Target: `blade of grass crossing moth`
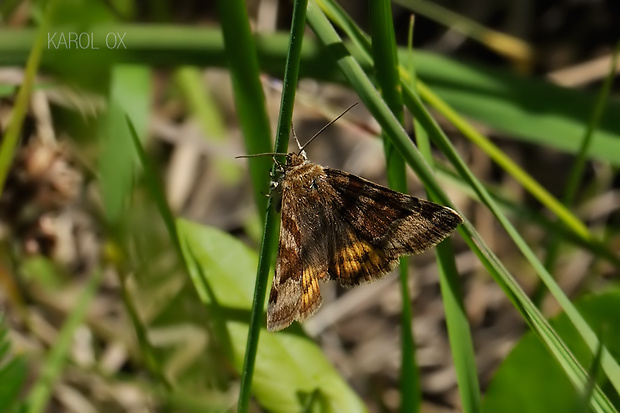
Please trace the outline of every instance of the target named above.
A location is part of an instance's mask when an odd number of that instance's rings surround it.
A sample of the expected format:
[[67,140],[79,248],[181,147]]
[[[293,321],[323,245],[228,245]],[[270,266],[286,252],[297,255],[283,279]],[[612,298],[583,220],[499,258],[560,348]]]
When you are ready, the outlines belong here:
[[[437,183],[425,162],[410,144],[408,138],[389,110],[378,97],[372,85],[360,67],[347,52],[336,33],[314,2],[310,0],[308,10],[308,20],[313,30],[324,44],[329,44],[331,52],[346,77],[380,124],[390,132],[389,136],[394,138],[394,143],[399,149],[404,157],[427,187],[429,191],[446,205],[451,205],[450,201]],[[568,354],[553,337],[551,328],[543,328],[546,322],[539,312],[531,306],[529,299],[515,282],[506,270],[488,248],[480,249],[481,240],[472,241],[476,230],[466,222],[459,230],[471,247],[478,251],[478,255],[483,258],[483,262],[488,268],[492,268],[492,274],[498,275],[508,281],[519,304],[525,304],[527,309],[522,313],[530,318],[531,323],[541,335],[553,348],[555,355],[562,354]],[[582,387],[585,382],[583,370],[570,356],[565,359],[559,360],[567,370],[578,386]],[[427,112],[421,112],[426,126],[434,127],[436,133],[441,133],[437,126]],[[609,402],[598,388],[595,395],[596,402],[600,402],[596,407],[601,405],[610,406]],[[485,201],[492,207],[488,194],[484,193]],[[521,238],[513,231],[510,235],[514,238]],[[503,224],[510,230],[509,224],[504,220]],[[416,110],[415,115],[420,117],[420,113]],[[474,179],[470,172],[469,179]],[[525,247],[526,253],[529,248]],[[453,155],[458,156],[455,151]]]
[[[372,51],[375,63],[376,80],[383,98],[397,119],[404,125],[403,104],[399,89],[400,81],[397,70],[398,63],[391,9],[389,0],[377,0],[369,3],[369,18],[371,23],[372,37]],[[419,411],[422,398],[419,377],[419,371],[415,356],[415,342],[413,334],[412,306],[408,283],[408,258],[401,258],[399,268],[402,302],[401,327],[401,375],[400,379],[401,411],[414,412]],[[407,187],[405,165],[404,161],[387,136],[382,131],[389,186],[397,191],[407,193]]]
[[[261,245],[254,293],[254,297],[248,332],[248,337],[241,380],[240,393],[237,409],[238,413],[244,413],[248,411],[251,391],[251,386],[256,360],[260,331],[263,321],[263,309],[272,259],[276,249],[278,221],[272,202],[272,198],[269,198],[265,220],[265,226]],[[298,77],[305,25],[307,0],[296,0],[294,4],[288,53],[286,63],[274,153],[282,153],[287,151]],[[277,172],[275,163],[272,167],[272,173]],[[224,2],[220,0],[222,8]]]

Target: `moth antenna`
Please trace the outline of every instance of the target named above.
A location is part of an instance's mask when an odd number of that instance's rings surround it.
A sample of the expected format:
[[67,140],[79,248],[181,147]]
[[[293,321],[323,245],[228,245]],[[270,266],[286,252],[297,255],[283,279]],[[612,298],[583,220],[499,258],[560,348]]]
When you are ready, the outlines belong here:
[[300,151],[299,149],[298,155],[302,153],[307,146],[319,135],[327,128],[337,121],[338,120],[359,103],[360,102],[356,102],[350,106],[346,109],[338,116],[334,119],[332,120],[324,126],[316,133],[302,146],[300,146]]
[[300,150],[298,154],[303,154],[304,157],[307,157],[304,151],[303,152],[303,148],[298,139],[294,128],[294,124],[292,123],[291,123],[291,127],[293,138],[294,138],[296,142],[298,147]]
[[250,158],[264,156],[286,156],[289,154],[283,153],[258,153],[260,154],[241,155],[239,155],[235,157],[236,159],[243,158]]

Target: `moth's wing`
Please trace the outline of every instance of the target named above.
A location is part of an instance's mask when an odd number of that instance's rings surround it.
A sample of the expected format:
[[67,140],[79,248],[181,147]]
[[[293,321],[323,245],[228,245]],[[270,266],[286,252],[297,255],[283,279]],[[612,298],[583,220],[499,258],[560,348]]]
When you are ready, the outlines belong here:
[[325,168],[327,180],[333,190],[332,203],[331,207],[334,211],[333,228],[333,240],[330,246],[330,276],[344,285],[354,285],[377,278],[392,270],[397,263],[400,256],[419,253],[437,244],[449,235],[462,221],[461,217],[451,209],[431,202],[397,192],[354,175],[333,169]]
[[343,286],[352,286],[368,282],[381,277],[393,269],[398,261],[398,257],[389,255],[363,238],[359,232],[349,223],[343,219],[339,219],[336,212],[330,239],[329,278],[336,280]]
[[295,320],[302,321],[316,312],[322,303],[322,299],[319,288],[318,279],[327,276],[327,245],[325,238],[327,224],[323,209],[319,202],[310,198],[298,198],[289,193],[283,193],[282,200],[280,239],[275,274],[268,302],[267,327],[269,331],[276,331],[286,328]]

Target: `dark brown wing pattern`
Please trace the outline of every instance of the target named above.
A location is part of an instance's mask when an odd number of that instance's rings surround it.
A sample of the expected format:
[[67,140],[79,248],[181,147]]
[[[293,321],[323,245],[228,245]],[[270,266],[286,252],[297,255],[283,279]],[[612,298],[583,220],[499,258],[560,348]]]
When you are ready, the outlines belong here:
[[[281,225],[278,254],[275,274],[268,303],[267,325],[268,331],[277,331],[287,327],[295,320],[302,321],[316,312],[322,303],[322,299],[317,279],[326,277],[328,269],[326,235],[328,228],[324,207],[317,191],[313,190],[309,193],[299,194],[285,186],[282,196]],[[296,179],[294,175],[288,179]]]
[[319,277],[337,280],[341,285],[352,286],[379,278],[394,268],[400,256],[419,253],[435,245],[448,236],[462,221],[459,215],[451,209],[391,190],[351,174],[306,163],[303,169],[291,171],[283,183],[281,229],[276,271],[269,299],[267,325],[270,332],[285,328],[295,320],[301,321],[310,316],[318,309],[322,301],[318,284]]
[[380,277],[393,269],[401,256],[419,253],[434,246],[447,237],[462,221],[459,215],[451,209],[431,202],[397,192],[354,175],[337,170],[324,168],[329,183],[335,195],[331,197],[333,214],[333,233],[330,249],[331,257],[329,271],[330,278],[338,280],[342,285],[349,286],[367,282]]

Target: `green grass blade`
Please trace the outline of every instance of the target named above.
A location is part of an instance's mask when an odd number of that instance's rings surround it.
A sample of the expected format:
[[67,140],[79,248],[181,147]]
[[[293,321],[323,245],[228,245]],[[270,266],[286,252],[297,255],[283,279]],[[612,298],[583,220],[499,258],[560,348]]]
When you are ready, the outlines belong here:
[[[604,256],[608,257],[613,254],[601,241],[593,237],[583,222],[520,167],[487,138],[481,134],[461,116],[428,87],[423,83],[418,81],[417,87],[423,99],[427,101],[469,139],[478,146],[517,180],[535,197],[550,210],[570,229],[587,243],[596,244],[598,249],[604,249],[608,251]],[[618,266],[618,260],[611,259],[614,265]]]
[[26,399],[28,404],[27,413],[38,413],[46,411],[46,407],[55,383],[62,373],[75,331],[81,324],[88,310],[88,307],[93,300],[103,277],[103,271],[96,269],[87,284],[64,324],[53,346],[45,358],[41,367],[40,375],[32,387]]
[[[547,233],[558,233],[563,239],[575,246],[583,248],[600,257],[604,258],[615,265],[620,267],[620,258],[599,242],[594,242],[585,240],[566,227],[562,223],[547,216],[534,209],[508,198],[502,193],[501,189],[493,186],[485,185],[485,188],[502,208],[506,214],[514,219],[519,219],[539,227]],[[458,187],[463,192],[477,201],[481,202],[470,186],[467,186],[463,180],[445,166],[437,165],[437,169],[440,173],[442,177]]]
[[462,410],[467,413],[482,412],[481,395],[477,372],[474,347],[468,317],[463,300],[463,296],[454,257],[454,250],[451,242],[441,242],[436,248],[439,278],[442,297],[445,311],[448,334],[461,400]]
[[595,387],[597,378],[599,374],[603,347],[602,346],[602,339],[601,341],[601,345],[598,347],[591,364],[588,373],[589,379],[586,388],[585,392],[583,393],[580,401],[573,411],[576,413],[580,413],[588,410],[590,403],[593,391]]
[[[231,74],[236,107],[247,150],[249,154],[269,152],[271,148],[271,134],[268,115],[266,110],[264,94],[260,80],[260,74],[256,51],[244,0],[218,0],[218,9],[224,41],[224,45],[228,62],[228,68]],[[267,209],[267,200],[264,195],[269,191],[269,183],[267,177],[272,164],[267,156],[248,159],[251,178],[254,190],[254,198],[260,215]]]
[[[432,91],[456,111],[466,117],[480,121],[496,130],[527,142],[550,147],[564,152],[577,154],[582,141],[584,126],[589,122],[588,117],[596,101],[596,95],[582,91],[564,88],[539,79],[524,77],[501,70],[454,60],[429,53],[420,56],[418,67],[419,76]],[[589,157],[609,162],[616,166],[620,166],[620,142],[616,137],[616,132],[620,127],[620,118],[614,115],[620,108],[620,101],[616,98],[609,101],[608,110],[603,116],[592,142]]]
[[[454,252],[451,241],[448,239],[438,245],[435,251],[437,258],[441,292],[444,304],[448,334],[461,400],[461,404],[464,412],[480,412],[482,403],[472,336],[460,286],[460,280],[454,257]],[[416,140],[421,153],[429,165],[436,168],[432,155],[430,142],[426,131],[419,123],[415,121]],[[410,58],[411,66],[410,70],[411,82],[409,86],[412,91],[416,91],[415,86],[417,79],[414,62],[413,49]]]
[[[390,0],[377,0],[369,3],[369,15],[372,37],[372,49],[375,65],[377,84],[385,101],[400,122],[404,125],[403,103],[399,88],[400,82],[397,69],[398,65],[397,53]],[[399,271],[402,301],[401,326],[401,363],[400,376],[401,411],[414,412],[419,411],[422,399],[418,368],[415,356],[415,343],[413,332],[412,307],[408,284],[408,258],[401,258],[400,262]],[[387,136],[382,132],[388,179],[390,187],[400,192],[408,192],[404,161]]]
[[[238,412],[243,413],[248,412],[252,379],[257,355],[260,330],[263,320],[263,309],[272,259],[276,244],[278,223],[278,219],[270,197],[268,204],[258,266],[254,297],[249,329],[243,370],[238,408]],[[306,7],[307,0],[296,0],[294,6],[288,57],[286,63],[279,119],[276,137],[275,152],[282,153],[287,151],[289,134],[290,130],[300,63],[300,55],[304,36]],[[276,173],[275,164],[272,169],[272,173]]]
[[601,88],[595,104],[593,107],[592,114],[583,137],[577,156],[569,174],[567,185],[563,199],[563,203],[569,208],[575,198],[580,181],[582,177],[589,151],[590,151],[594,134],[599,125],[611,91],[611,87],[616,73],[617,61],[620,54],[620,41],[614,50],[609,72]]
[[534,179],[487,138],[480,133],[468,122],[436,95],[431,89],[421,82],[418,82],[418,89],[422,98],[444,116],[460,131],[480,148],[521,184],[525,189],[556,215],[560,219],[582,237],[589,240],[593,237],[583,222],[578,218]]
[[[395,144],[409,165],[413,168],[432,195],[447,205],[452,204],[434,178],[428,166],[410,143],[407,136],[389,110],[379,98],[372,85],[357,62],[348,54],[335,31],[329,24],[314,2],[309,2],[308,20],[315,33],[324,44],[329,44],[332,55],[348,80],[381,125],[388,130]],[[529,323],[540,335],[558,359],[573,382],[582,389],[586,382],[584,370],[574,360],[542,316],[500,262],[485,245],[471,225],[466,221],[459,231],[492,274],[507,291],[510,297]],[[516,242],[523,241],[496,206],[451,146],[445,146],[446,138],[441,147],[451,161],[456,162],[467,178],[480,194]],[[442,135],[440,130],[426,111],[422,109],[421,103],[412,93],[406,98],[415,115],[433,135]],[[614,411],[602,392],[597,388],[595,395],[595,407],[601,411]],[[542,266],[526,245],[520,244],[521,249],[540,273]],[[587,331],[587,326],[579,325],[580,331]],[[570,312],[570,302],[562,302]],[[580,319],[577,312],[576,322]]]

